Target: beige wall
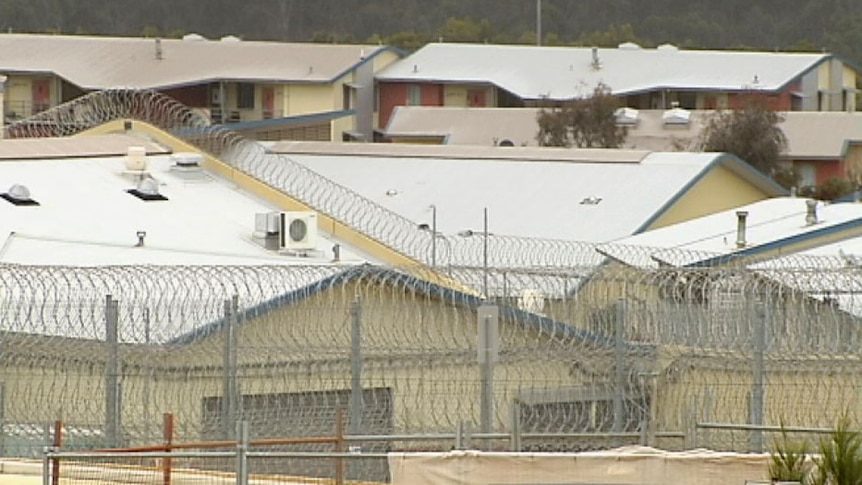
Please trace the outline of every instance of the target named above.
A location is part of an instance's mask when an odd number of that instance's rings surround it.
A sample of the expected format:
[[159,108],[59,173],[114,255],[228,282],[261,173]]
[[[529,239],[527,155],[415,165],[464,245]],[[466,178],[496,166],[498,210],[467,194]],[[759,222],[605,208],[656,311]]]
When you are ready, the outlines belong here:
[[693,219],[699,217],[748,204],[769,198],[764,192],[735,174],[728,169],[719,165],[714,168],[698,182],[670,208],[655,221],[648,229],[654,229]]
[[282,89],[282,95],[283,99],[282,109],[287,116],[293,116],[326,112],[341,108],[340,102],[341,98],[340,85],[338,87],[328,84],[323,85],[319,84],[311,84],[307,85],[295,84],[285,84]]

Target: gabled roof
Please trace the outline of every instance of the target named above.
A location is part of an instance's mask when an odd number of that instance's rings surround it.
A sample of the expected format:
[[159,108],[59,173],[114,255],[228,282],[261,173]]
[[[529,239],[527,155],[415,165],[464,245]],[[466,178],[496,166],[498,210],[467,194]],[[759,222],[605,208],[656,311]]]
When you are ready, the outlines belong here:
[[559,100],[590,95],[599,82],[609,86],[614,94],[621,95],[665,89],[696,91],[702,90],[735,92],[756,89],[769,92],[781,90],[789,83],[830,58],[829,54],[693,50],[685,50],[664,46],[657,49],[548,47],[505,45],[483,45],[431,43],[407,57],[387,67],[375,76],[379,81],[412,82],[473,83],[494,85],[523,99],[536,100],[545,98]]
[[54,74],[84,89],[136,88],[141,89],[166,88],[209,82],[224,81],[318,83],[331,82],[383,52],[392,49],[384,46],[311,44],[226,40],[193,40],[14,34],[0,34],[0,72],[7,74],[30,73]]
[[[400,140],[438,138],[443,144],[492,146],[508,139],[516,146],[537,146],[536,135],[538,128],[536,120],[539,108],[478,108],[399,106],[394,111],[383,135]],[[779,113],[784,120],[778,125],[788,139],[788,146],[783,158],[797,160],[807,159],[832,160],[844,158],[849,145],[862,142],[862,112],[819,112],[796,111]],[[693,148],[707,119],[715,112],[706,110],[691,110],[689,123],[669,125],[662,121],[663,110],[638,110],[636,123],[626,125],[628,133],[624,147],[637,150],[672,151],[681,148]]]
[[[862,236],[862,205],[847,203],[830,204],[816,203],[816,223],[805,220],[809,213],[808,199],[781,197],[766,200],[620,239],[597,247],[598,252],[630,265],[641,267],[657,267],[661,265],[676,267],[691,267],[712,266],[776,258],[802,252],[824,244]],[[738,245],[738,214],[745,211],[744,244]],[[635,252],[632,248],[641,248]]]
[[[159,193],[168,199],[144,201],[127,191],[137,188],[142,173],[129,171],[122,156],[70,158],[55,153],[55,159],[0,160],[0,194],[11,192],[14,185],[24,186],[35,204],[19,206],[0,198],[0,263],[94,266],[140,264],[167,265],[251,265],[330,264],[334,241],[319,233],[315,250],[300,256],[267,249],[253,239],[257,213],[279,211],[276,207],[240,190],[204,169],[179,169],[169,154],[148,155],[146,173],[154,181]],[[109,141],[112,136],[35,140],[47,146],[64,147],[71,153],[80,155],[85,147],[97,148],[100,139],[109,147],[127,141],[131,137],[120,135],[117,140]],[[366,261],[347,245],[343,245],[341,260],[348,264]],[[6,145],[19,146],[20,140],[0,140],[0,153],[7,152]],[[138,231],[145,231],[144,246],[138,246]]]
[[[306,299],[316,294],[357,281],[376,281],[385,285],[404,288],[419,294],[471,309],[475,309],[486,302],[476,295],[465,293],[388,268],[365,265],[359,265],[342,271],[308,285],[280,295],[249,308],[243,312],[239,321],[251,321],[271,312]],[[595,345],[604,346],[613,345],[613,340],[606,337],[597,335],[531,312],[505,305],[500,307],[500,319],[504,322],[512,321],[523,323],[552,338],[578,341]],[[223,330],[226,321],[222,318],[178,337],[169,343],[174,344],[188,344],[207,337]]]
[[518,147],[416,147],[387,144],[338,144],[294,142],[275,145],[269,150],[286,154],[295,161],[415,223],[431,225],[435,212],[437,230],[445,234],[456,234],[465,230],[481,231],[483,224],[483,208],[489,209],[489,232],[522,237],[592,242],[608,241],[644,230],[700,179],[718,166],[727,168],[772,196],[784,194],[782,189],[734,157],[715,153],[655,153],[624,150],[588,150]]

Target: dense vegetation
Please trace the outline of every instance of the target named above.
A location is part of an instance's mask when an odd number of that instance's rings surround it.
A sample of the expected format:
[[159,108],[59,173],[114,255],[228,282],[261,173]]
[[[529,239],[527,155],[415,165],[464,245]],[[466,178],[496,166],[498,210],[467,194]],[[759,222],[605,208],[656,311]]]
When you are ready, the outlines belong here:
[[[230,34],[251,40],[353,42],[383,42],[411,49],[432,40],[504,43],[535,43],[537,0],[291,0],[0,0],[0,25],[4,31],[176,36],[193,31],[212,38]],[[623,41],[634,41],[648,47],[667,42],[690,48],[717,48],[826,51],[838,53],[862,64],[862,2],[856,0],[655,0],[543,0],[543,43],[613,46]]]

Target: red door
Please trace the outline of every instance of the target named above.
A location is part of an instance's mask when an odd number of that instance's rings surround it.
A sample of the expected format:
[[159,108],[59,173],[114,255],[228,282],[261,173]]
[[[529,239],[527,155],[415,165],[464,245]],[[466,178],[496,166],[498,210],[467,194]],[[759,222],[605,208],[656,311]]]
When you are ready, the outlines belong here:
[[485,98],[485,91],[477,89],[470,89],[467,93],[467,101],[468,107],[486,107]]
[[263,119],[269,119],[275,117],[274,110],[275,105],[274,98],[274,89],[270,87],[264,87],[262,90],[262,99]]
[[33,80],[31,84],[32,115],[46,110],[50,107],[50,80]]

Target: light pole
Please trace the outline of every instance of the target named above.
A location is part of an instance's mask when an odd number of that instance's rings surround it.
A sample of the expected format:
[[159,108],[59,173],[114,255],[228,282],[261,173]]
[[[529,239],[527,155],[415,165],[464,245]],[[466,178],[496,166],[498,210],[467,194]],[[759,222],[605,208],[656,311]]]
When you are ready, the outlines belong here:
[[[483,213],[483,228],[482,232],[483,242],[483,287],[482,296],[484,300],[488,300],[488,282],[489,278],[488,273],[488,242],[490,234],[488,230],[488,209],[486,206]],[[470,237],[474,236],[478,233],[471,229],[467,229],[458,232],[458,235],[464,237]]]
[[431,204],[432,216],[432,245],[431,264],[432,268],[436,268],[436,251],[437,229],[436,219],[437,213],[437,208],[435,204]]
[[488,301],[488,229],[488,210],[486,206],[484,209],[483,238],[483,298]]

